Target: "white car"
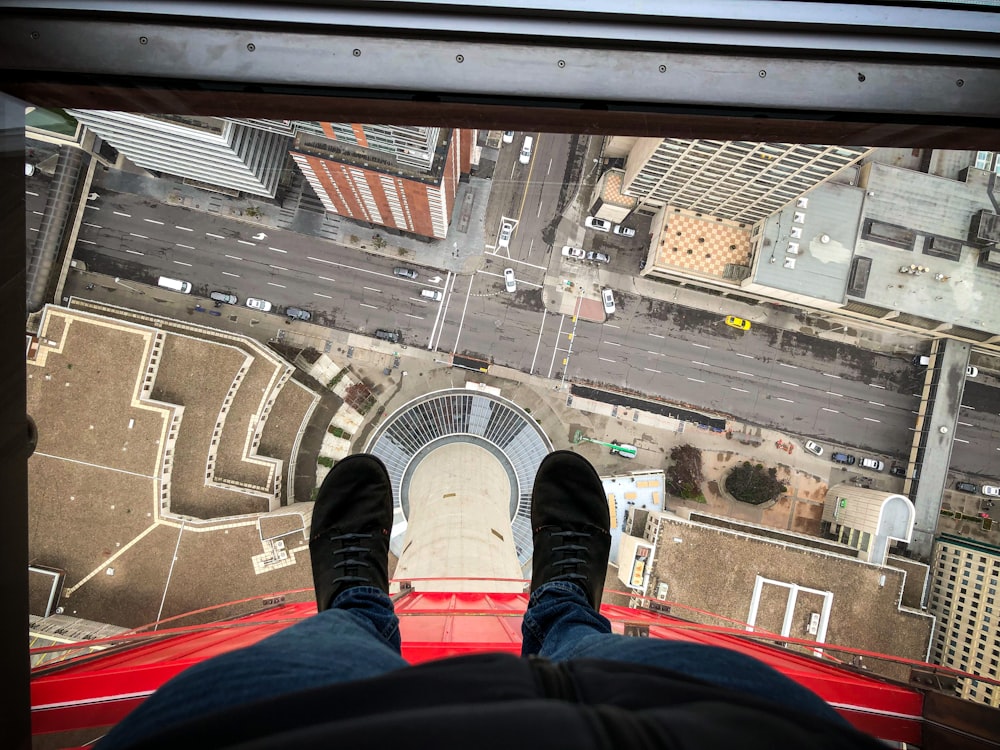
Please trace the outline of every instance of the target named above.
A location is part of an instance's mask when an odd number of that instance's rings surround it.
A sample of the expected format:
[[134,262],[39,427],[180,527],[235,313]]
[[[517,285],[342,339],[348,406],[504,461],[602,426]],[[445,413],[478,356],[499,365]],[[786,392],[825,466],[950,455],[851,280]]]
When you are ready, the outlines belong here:
[[966,371],[966,376],[969,378],[976,378],[978,375],[978,369],[976,366],[968,365]]
[[611,222],[606,220],[590,216],[586,217],[584,224],[586,227],[604,232],[609,232],[612,226]]
[[246,306],[252,309],[258,310],[262,312],[269,312],[272,308],[272,303],[266,300],[250,297],[245,300]]
[[503,131],[502,142],[508,144],[513,142],[514,138],[514,131]]
[[506,268],[503,273],[506,291],[512,293],[516,291],[516,280],[514,270],[513,268]]
[[503,248],[509,248],[511,237],[515,226],[510,222],[504,222],[501,227],[498,239],[498,247]]
[[634,237],[637,231],[633,228],[620,225],[615,225],[613,229],[613,233],[623,236],[628,237]]
[[612,290],[609,288],[602,289],[602,301],[606,315],[610,315],[614,313],[616,309],[615,302]]
[[991,485],[982,485],[981,488],[981,494],[989,496],[1000,497],[1000,487]]
[[581,248],[576,248],[568,245],[562,247],[562,256],[579,259],[584,259],[586,255],[585,251]]
[[806,450],[812,453],[817,456],[821,456],[823,453],[823,448],[816,442],[808,439],[805,443]]

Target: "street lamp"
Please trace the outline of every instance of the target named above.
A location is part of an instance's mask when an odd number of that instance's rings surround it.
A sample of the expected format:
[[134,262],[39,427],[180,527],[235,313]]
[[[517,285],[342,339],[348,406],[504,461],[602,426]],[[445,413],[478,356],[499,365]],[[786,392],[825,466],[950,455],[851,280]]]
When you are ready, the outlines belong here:
[[114,278],[115,283],[140,294],[145,294],[145,292],[122,282],[118,276]]

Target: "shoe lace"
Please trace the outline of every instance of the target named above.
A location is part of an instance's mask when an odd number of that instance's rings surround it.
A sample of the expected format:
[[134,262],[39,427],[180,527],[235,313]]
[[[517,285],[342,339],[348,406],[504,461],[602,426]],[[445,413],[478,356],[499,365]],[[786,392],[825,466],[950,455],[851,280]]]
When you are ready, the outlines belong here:
[[[333,551],[335,562],[333,566],[335,570],[342,569],[343,573],[333,580],[334,587],[344,583],[359,583],[363,584],[369,581],[368,577],[357,575],[358,567],[372,568],[372,564],[366,557],[371,555],[370,547],[359,544],[360,540],[372,539],[373,533],[356,533],[356,532],[330,536],[328,540],[341,546]],[[340,557],[344,559],[336,559]]]
[[588,580],[587,575],[579,569],[587,565],[586,551],[587,547],[576,542],[580,539],[585,539],[591,536],[586,532],[567,530],[553,533],[552,536],[560,538],[561,543],[552,548],[553,559],[551,566],[556,572],[549,580],[562,580],[574,582],[582,582],[585,587]]

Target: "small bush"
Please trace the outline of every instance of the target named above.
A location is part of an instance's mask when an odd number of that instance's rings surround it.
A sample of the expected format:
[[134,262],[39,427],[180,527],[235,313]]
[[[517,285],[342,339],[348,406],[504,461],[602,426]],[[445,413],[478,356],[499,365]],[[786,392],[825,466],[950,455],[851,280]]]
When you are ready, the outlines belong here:
[[327,386],[331,391],[343,378],[347,372],[347,368],[342,368],[335,377],[331,379]]
[[336,462],[332,458],[325,456],[321,456],[317,458],[317,463],[328,468],[333,468]]

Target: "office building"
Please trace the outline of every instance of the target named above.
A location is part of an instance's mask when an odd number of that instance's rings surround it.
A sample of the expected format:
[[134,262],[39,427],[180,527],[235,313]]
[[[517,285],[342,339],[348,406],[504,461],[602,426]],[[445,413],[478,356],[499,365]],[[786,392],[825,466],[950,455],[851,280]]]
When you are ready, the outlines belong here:
[[122,112],[73,109],[69,112],[132,163],[152,172],[177,176],[196,186],[215,191],[274,197],[286,162],[291,139],[287,132],[275,127],[262,128],[217,117],[166,115],[145,115]]
[[470,172],[474,131],[431,127],[371,125],[352,123],[301,123],[292,148],[292,156],[328,212],[391,229],[438,239],[446,237],[461,176]]
[[[932,660],[939,664],[997,680],[1000,676],[1000,630],[997,626],[997,592],[1000,587],[1000,546],[942,534],[936,543],[932,571],[932,585],[928,609],[938,620],[932,647]],[[971,678],[962,678],[956,684],[956,694],[965,699],[1000,708],[1000,686]]]
[[892,541],[908,542],[912,539],[915,517],[915,509],[910,499],[903,495],[842,483],[829,488],[826,495],[822,519],[831,534],[839,542],[857,550],[860,559],[880,565],[885,565]]

